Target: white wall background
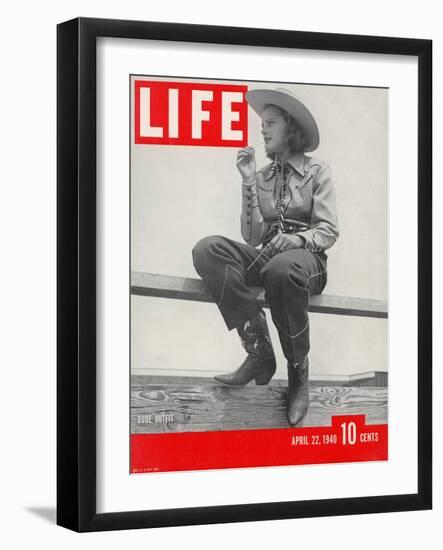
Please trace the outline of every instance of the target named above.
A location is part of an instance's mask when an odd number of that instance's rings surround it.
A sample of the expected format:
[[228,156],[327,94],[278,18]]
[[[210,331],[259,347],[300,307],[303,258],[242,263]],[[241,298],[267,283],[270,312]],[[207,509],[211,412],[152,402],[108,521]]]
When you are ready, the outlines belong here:
[[[435,151],[442,150],[443,38],[437,1],[422,0],[419,11],[415,2],[403,2],[401,6],[376,0],[364,4],[343,0],[332,2],[320,0],[314,6],[282,0],[277,7],[226,0],[221,4],[171,1],[166,4],[80,0],[56,4],[48,2],[16,2],[3,11],[1,111],[2,131],[2,184],[4,191],[0,215],[3,261],[1,276],[3,390],[0,398],[2,445],[0,474],[2,527],[0,539],[7,548],[20,548],[40,541],[48,548],[76,548],[80,543],[87,549],[101,543],[110,548],[132,545],[166,548],[178,546],[185,548],[222,548],[247,544],[256,548],[268,548],[276,543],[314,547],[326,544],[331,548],[355,548],[356,541],[361,549],[407,545],[438,545],[441,538],[441,475],[436,467],[434,511],[269,522],[80,535],[55,527],[55,243],[55,24],[79,15],[84,16],[292,29],[297,30],[430,38],[434,40]],[[435,464],[441,463],[441,406],[438,400],[442,379],[440,371],[440,329],[441,294],[435,286],[434,402]],[[434,200],[435,232],[435,282],[441,277],[441,253],[438,246],[442,225],[437,215],[443,199],[440,185],[435,185]],[[436,156],[434,182],[442,181],[442,160]]]

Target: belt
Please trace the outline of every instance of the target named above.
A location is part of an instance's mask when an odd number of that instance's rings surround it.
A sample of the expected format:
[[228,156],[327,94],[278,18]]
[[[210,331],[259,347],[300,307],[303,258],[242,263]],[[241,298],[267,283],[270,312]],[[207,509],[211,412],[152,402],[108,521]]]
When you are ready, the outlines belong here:
[[[283,220],[283,233],[287,233],[292,234],[309,229],[309,225],[303,223],[296,220],[288,219]],[[271,224],[269,228],[263,241],[263,246],[275,236],[280,226],[280,222],[276,221]]]

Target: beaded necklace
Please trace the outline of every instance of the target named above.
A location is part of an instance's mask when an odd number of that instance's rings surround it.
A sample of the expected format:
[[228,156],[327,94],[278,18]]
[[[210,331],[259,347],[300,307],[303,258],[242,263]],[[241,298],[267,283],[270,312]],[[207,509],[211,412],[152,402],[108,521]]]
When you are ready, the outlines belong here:
[[[277,174],[273,192],[274,200],[278,214],[279,220],[279,231],[283,233],[284,225],[284,215],[283,213],[284,203],[286,196],[286,174],[288,167],[288,163],[282,159],[276,154],[272,167],[272,173]],[[267,249],[270,243],[270,240],[264,247],[262,243],[262,249],[255,259],[251,263],[246,270],[247,271],[252,267]]]
[[284,226],[284,204],[287,192],[286,179],[287,162],[281,158],[276,153],[272,169],[276,176],[276,180],[273,192],[273,196],[279,220],[279,227],[281,232],[283,232]]

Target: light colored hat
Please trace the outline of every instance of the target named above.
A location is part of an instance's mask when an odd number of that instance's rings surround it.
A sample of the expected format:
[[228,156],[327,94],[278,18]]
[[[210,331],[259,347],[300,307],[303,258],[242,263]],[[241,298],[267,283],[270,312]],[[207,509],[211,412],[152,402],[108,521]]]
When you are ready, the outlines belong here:
[[273,104],[278,106],[288,112],[293,116],[304,132],[307,140],[305,151],[313,151],[319,146],[319,132],[317,124],[312,114],[307,108],[295,95],[292,91],[284,88],[278,88],[276,89],[259,89],[249,90],[245,96],[246,100],[253,110],[260,116],[267,104]]

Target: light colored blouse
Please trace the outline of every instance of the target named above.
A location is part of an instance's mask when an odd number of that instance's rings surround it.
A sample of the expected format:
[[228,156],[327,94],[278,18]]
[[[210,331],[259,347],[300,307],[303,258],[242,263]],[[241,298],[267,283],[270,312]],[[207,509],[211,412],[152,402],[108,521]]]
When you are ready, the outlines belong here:
[[[302,225],[297,234],[304,239],[304,248],[314,252],[320,252],[328,249],[334,244],[339,235],[335,191],[330,167],[328,163],[302,153],[297,153],[288,159],[287,185],[286,198],[284,204],[284,219]],[[268,234],[272,224],[278,223],[278,216],[274,201],[273,192],[277,176],[273,170],[273,161],[256,172],[255,180],[251,183],[242,182],[242,207],[240,219],[242,236],[247,243],[256,246],[262,244]]]

